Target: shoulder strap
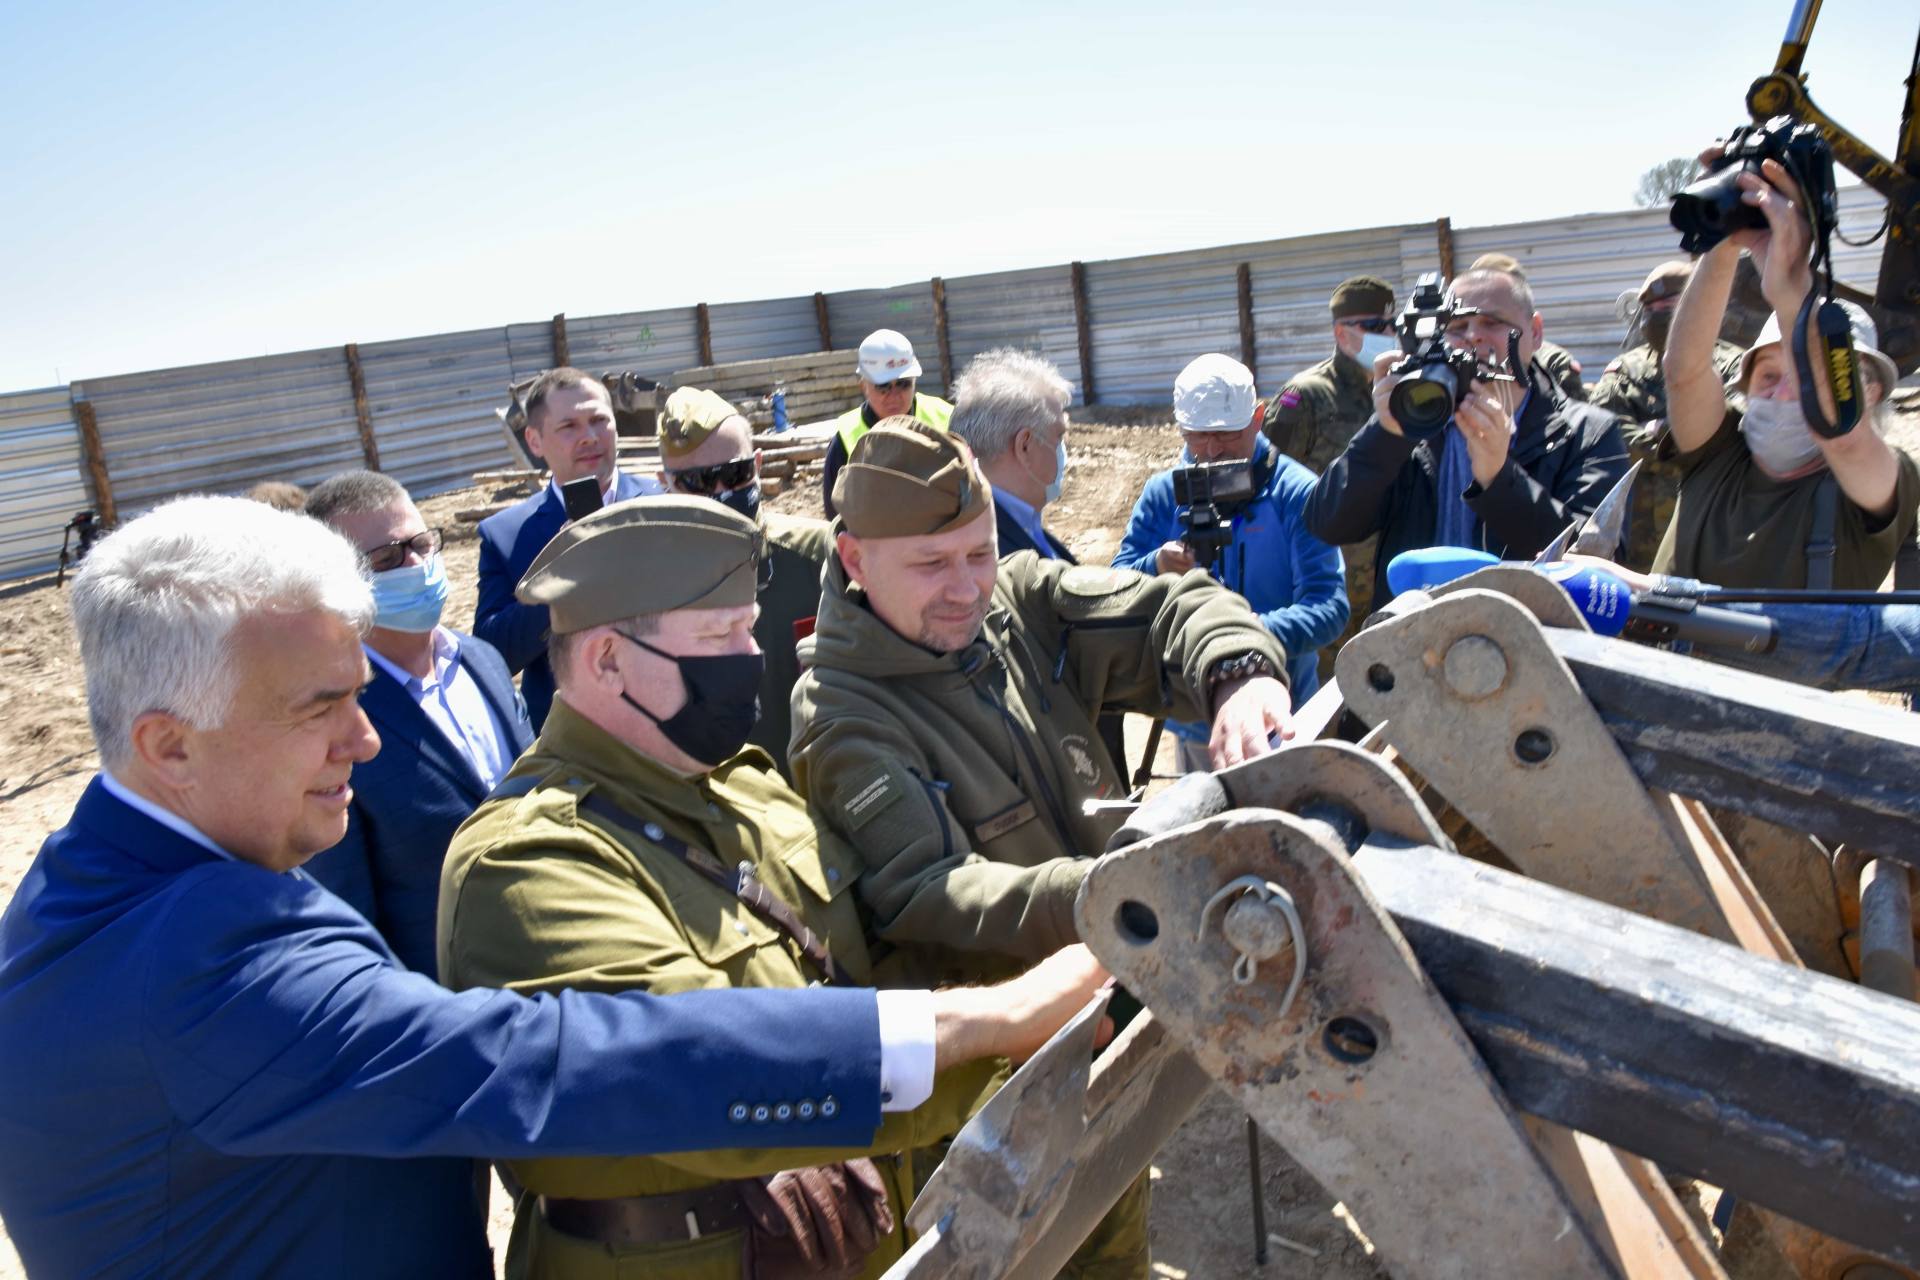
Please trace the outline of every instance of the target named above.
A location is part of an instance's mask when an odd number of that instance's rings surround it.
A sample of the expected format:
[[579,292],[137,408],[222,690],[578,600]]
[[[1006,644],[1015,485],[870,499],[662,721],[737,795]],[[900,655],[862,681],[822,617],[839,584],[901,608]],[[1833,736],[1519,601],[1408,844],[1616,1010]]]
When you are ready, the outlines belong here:
[[1822,473],[1815,490],[1813,522],[1806,548],[1806,587],[1811,590],[1831,590],[1833,583],[1833,572],[1836,547],[1834,538],[1836,526],[1838,485],[1830,469]]
[[663,849],[726,892],[731,893],[748,908],[794,943],[831,986],[854,986],[831,955],[824,940],[807,927],[789,905],[779,900],[753,874],[752,863],[743,860],[731,874],[716,854],[695,847],[665,831],[659,824],[629,813],[603,794],[594,790],[579,800],[580,809],[613,825],[631,831]]

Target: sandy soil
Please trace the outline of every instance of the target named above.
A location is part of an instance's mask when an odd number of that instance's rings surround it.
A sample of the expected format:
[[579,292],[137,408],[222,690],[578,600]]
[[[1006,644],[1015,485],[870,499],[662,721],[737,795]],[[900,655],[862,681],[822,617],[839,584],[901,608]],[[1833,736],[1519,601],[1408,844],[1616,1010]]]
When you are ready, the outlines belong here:
[[[63,822],[97,764],[85,716],[81,675],[64,593],[48,578],[0,587],[0,824],[0,908],[10,899],[43,837]],[[1153,1227],[1157,1274],[1172,1279],[1252,1275],[1252,1227],[1244,1117],[1229,1101],[1217,1096],[1205,1102],[1156,1160]],[[1178,437],[1168,424],[1097,425],[1076,423],[1066,490],[1047,520],[1084,562],[1105,563],[1116,549],[1129,512],[1148,474],[1173,462]],[[1263,1183],[1268,1231],[1300,1248],[1275,1243],[1263,1276],[1358,1280],[1383,1275],[1326,1193],[1275,1146],[1262,1138]],[[460,523],[453,513],[488,501],[485,492],[465,490],[431,499],[422,506],[429,523],[442,526],[453,593],[446,615],[457,626],[472,620],[477,546],[471,525]],[[808,514],[819,513],[818,485],[804,485],[771,501],[777,508]],[[1920,438],[1920,402],[1909,400],[1893,435],[1911,449]],[[0,1280],[15,1280],[22,1274],[16,1256],[0,1234]],[[494,1222],[497,1247],[503,1243],[511,1212],[496,1187]]]

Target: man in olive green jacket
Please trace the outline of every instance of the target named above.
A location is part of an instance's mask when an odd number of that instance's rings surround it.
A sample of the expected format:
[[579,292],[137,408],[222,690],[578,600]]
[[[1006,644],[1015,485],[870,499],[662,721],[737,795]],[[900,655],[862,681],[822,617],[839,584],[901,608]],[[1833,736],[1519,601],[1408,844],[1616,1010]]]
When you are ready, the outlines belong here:
[[[751,634],[763,537],[747,520],[704,499],[666,497],[611,507],[565,529],[532,565],[518,593],[550,609],[558,696],[538,741],[455,838],[442,877],[439,956],[443,981],[456,988],[495,984],[519,991],[642,989],[659,995],[706,988],[868,984],[871,967],[854,898],[859,858],[814,816],[756,747],[742,750],[760,670]],[[1001,1063],[983,1058],[941,1072],[923,1106],[886,1116],[869,1149],[807,1149],[808,1121],[833,1116],[838,1099],[780,1095],[734,1104],[742,1129],[777,1125],[795,1134],[792,1149],[701,1151],[619,1159],[534,1159],[510,1165],[523,1187],[508,1259],[508,1275],[579,1278],[643,1274],[656,1280],[733,1280],[741,1276],[748,1223],[814,1218],[817,1230],[790,1232],[772,1247],[809,1245],[846,1263],[828,1274],[876,1276],[905,1250],[904,1215],[917,1179],[911,1152],[953,1134],[1000,1079]],[[996,991],[1027,1002],[1047,984],[1082,1003],[1100,972],[1081,952]],[[882,1037],[891,1013],[882,992]]]
[[[1028,550],[999,561],[991,489],[962,439],[896,417],[863,436],[836,482],[836,557],[830,562],[814,637],[802,645],[791,758],[797,786],[858,851],[864,863],[860,889],[880,938],[892,946],[885,981],[937,974],[950,981],[993,978],[1076,940],[1072,903],[1089,864],[1118,824],[1113,814],[1087,814],[1083,802],[1124,796],[1122,776],[1094,724],[1103,711],[1118,709],[1213,722],[1217,764],[1261,753],[1289,731],[1284,653],[1244,602],[1201,573],[1161,577],[1042,559]],[[1148,1182],[1143,1175],[1076,1255],[1067,1273],[1085,1280],[1146,1276]]]

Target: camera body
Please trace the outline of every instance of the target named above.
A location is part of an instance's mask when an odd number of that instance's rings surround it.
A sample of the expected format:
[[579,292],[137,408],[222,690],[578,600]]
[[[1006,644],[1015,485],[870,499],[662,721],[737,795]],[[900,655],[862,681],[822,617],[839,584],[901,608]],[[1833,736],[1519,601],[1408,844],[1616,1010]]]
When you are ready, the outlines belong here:
[[1670,211],[1670,224],[1681,233],[1680,247],[1688,253],[1703,253],[1739,229],[1767,229],[1765,216],[1742,200],[1736,179],[1742,172],[1760,173],[1762,161],[1775,159],[1800,183],[1809,202],[1808,212],[1815,228],[1836,225],[1837,205],[1832,150],[1816,126],[1781,114],[1761,123],[1736,127],[1727,140],[1723,156],[1709,171],[1674,197]]
[[1255,497],[1256,485],[1251,461],[1245,460],[1191,465],[1172,471],[1175,503],[1180,510],[1183,544],[1188,548],[1198,568],[1209,572],[1223,550],[1233,541],[1232,519]]
[[1437,436],[1451,419],[1479,371],[1480,360],[1472,350],[1454,348],[1445,341],[1448,324],[1464,310],[1442,284],[1438,272],[1421,274],[1406,304],[1393,324],[1404,355],[1389,371],[1390,376],[1404,379],[1389,392],[1388,409],[1408,438],[1424,440]]

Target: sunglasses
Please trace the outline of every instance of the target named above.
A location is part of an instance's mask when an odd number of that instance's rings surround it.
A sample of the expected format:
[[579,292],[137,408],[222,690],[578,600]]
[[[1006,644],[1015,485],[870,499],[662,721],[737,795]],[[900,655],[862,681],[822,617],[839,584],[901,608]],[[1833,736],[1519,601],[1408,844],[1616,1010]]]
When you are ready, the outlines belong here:
[[873,383],[873,390],[879,394],[888,394],[913,389],[915,378],[907,377],[884,383]]
[[1371,334],[1380,334],[1389,332],[1392,328],[1392,321],[1386,318],[1376,317],[1366,318],[1348,318],[1340,320],[1338,324],[1354,327]]
[[738,489],[750,484],[754,480],[755,464],[752,456],[708,466],[683,470],[669,470],[668,476],[674,488],[684,493],[699,496],[710,496],[719,491]]
[[386,572],[404,566],[410,551],[423,559],[440,550],[443,544],[443,537],[440,528],[431,528],[408,539],[394,541],[363,550],[360,554],[372,572]]

